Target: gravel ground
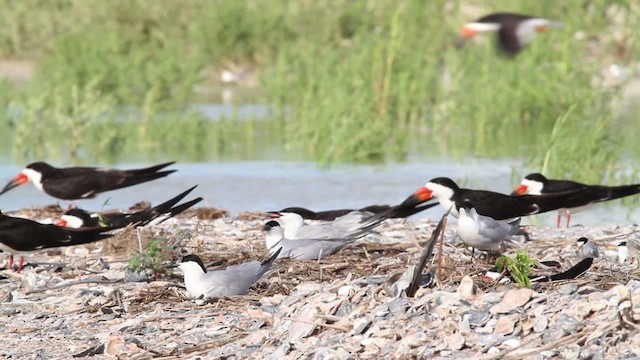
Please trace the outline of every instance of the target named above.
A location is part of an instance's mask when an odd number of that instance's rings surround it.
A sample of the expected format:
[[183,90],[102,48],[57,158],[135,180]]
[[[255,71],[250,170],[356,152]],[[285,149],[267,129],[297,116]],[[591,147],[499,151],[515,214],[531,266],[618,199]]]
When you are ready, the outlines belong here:
[[[78,246],[27,256],[28,265],[20,275],[4,269],[0,283],[0,357],[5,358],[61,358],[93,356],[100,358],[268,358],[367,359],[371,358],[576,359],[636,358],[640,356],[640,275],[633,245],[626,261],[620,265],[614,253],[596,259],[588,272],[573,280],[532,284],[531,290],[508,283],[496,283],[482,276],[491,266],[478,258],[471,262],[470,252],[455,238],[453,220],[446,228],[443,245],[436,247],[436,255],[426,268],[437,277],[431,286],[420,288],[413,299],[397,293],[397,283],[408,266],[416,263],[435,226],[432,220],[387,220],[376,232],[323,261],[276,261],[276,271],[258,282],[247,295],[207,302],[185,298],[180,273],[154,277],[158,279],[138,283],[125,268],[129,257],[148,239],[162,238],[175,249],[169,255],[173,261],[188,253],[198,253],[215,268],[264,257],[265,247],[261,228],[266,220],[258,215],[201,219],[225,213],[198,211],[197,216],[183,217],[146,230],[125,229],[112,239],[86,246]],[[545,272],[560,272],[579,262],[574,240],[587,235],[605,254],[607,245],[623,240],[636,244],[640,238],[637,227],[590,228],[578,226],[567,229],[529,228],[533,241],[516,244],[509,252],[523,249],[538,260],[558,260],[560,267]],[[42,219],[48,213],[29,210],[21,214]]]

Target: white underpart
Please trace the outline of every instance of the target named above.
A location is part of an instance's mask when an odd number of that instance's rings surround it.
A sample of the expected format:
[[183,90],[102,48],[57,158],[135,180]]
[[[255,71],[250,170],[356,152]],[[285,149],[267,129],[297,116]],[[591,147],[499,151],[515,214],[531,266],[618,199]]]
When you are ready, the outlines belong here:
[[43,191],[42,176],[42,174],[34,170],[29,168],[25,168],[22,172],[33,184],[35,187],[41,191]]
[[451,210],[450,214],[455,217],[458,217],[458,212],[454,205],[454,202],[451,200],[454,194],[453,189],[447,187],[436,183],[428,182],[424,187],[432,191],[432,197],[436,198],[445,211]]
[[284,238],[291,240],[306,239],[331,239],[347,237],[362,226],[362,220],[365,214],[358,212],[352,212],[339,217],[332,221],[328,222],[325,221],[312,224],[305,224],[303,218],[299,214],[284,212],[278,220],[284,229]]
[[150,226],[154,226],[159,224],[171,218],[171,214],[169,213],[164,213],[166,214],[162,214],[151,221],[146,225]]
[[302,216],[296,213],[291,213],[285,212],[280,214],[282,215],[276,220],[281,224],[284,229],[284,237],[290,239],[296,239],[298,231],[304,226],[304,220]]
[[465,24],[464,28],[474,31],[479,32],[494,32],[499,30],[500,28],[500,24],[498,23],[492,23],[476,22],[473,22]]
[[525,45],[531,42],[536,33],[536,29],[540,27],[558,27],[562,25],[547,19],[539,18],[534,18],[532,19],[524,20],[517,26],[516,30],[516,34],[520,42],[520,45]]
[[578,247],[577,252],[579,256],[583,259],[590,258],[594,258],[599,257],[599,251],[596,244],[592,241],[583,242],[579,241],[578,242]]
[[270,230],[266,231],[265,237],[265,241],[267,249],[268,249],[270,254],[272,254],[276,252],[278,248],[277,245],[284,237],[284,235],[282,227],[272,227]]
[[83,221],[79,218],[75,216],[69,215],[63,215],[60,219],[66,222],[66,227],[74,228],[78,228],[82,227],[83,223]]
[[267,268],[257,261],[251,261],[236,265],[230,266],[223,270],[210,271],[205,273],[198,263],[192,261],[178,264],[184,275],[185,287],[189,296],[194,298],[198,298],[202,296],[205,298],[217,298],[245,294],[256,281],[263,275],[268,272]]
[[618,262],[622,265],[625,261],[628,255],[628,247],[625,245],[618,245],[617,252],[618,250]]
[[456,230],[459,237],[466,245],[471,246],[477,249],[487,251],[494,251],[499,249],[504,241],[509,239],[514,230],[514,226],[504,221],[499,221],[489,217],[477,214],[476,209],[468,209],[460,208],[459,216]]
[[189,296],[192,297],[198,297],[205,293],[208,289],[208,284],[206,283],[204,275],[206,274],[202,269],[198,263],[191,261],[187,262],[181,263],[178,266],[184,275],[185,287]]
[[521,185],[522,185],[526,186],[526,190],[524,194],[535,195],[541,195],[541,192],[544,186],[542,182],[527,179],[523,179],[521,183]]

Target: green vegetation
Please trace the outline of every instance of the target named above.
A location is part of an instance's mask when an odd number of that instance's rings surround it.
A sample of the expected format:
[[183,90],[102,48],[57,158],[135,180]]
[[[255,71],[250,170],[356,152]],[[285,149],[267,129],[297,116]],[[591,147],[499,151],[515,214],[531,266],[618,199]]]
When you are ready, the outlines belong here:
[[168,269],[162,264],[171,259],[172,253],[172,249],[166,245],[167,239],[157,238],[149,241],[146,245],[144,251],[130,258],[128,263],[127,268],[136,273],[140,273],[149,270],[153,274],[164,273]]
[[529,277],[532,268],[537,262],[537,260],[533,259],[524,251],[518,251],[515,257],[510,257],[506,255],[500,256],[496,261],[496,267],[500,273],[506,268],[511,276],[516,282],[518,285],[530,288],[531,284]]
[[[603,69],[611,63],[634,67],[639,43],[632,41],[640,18],[638,1],[577,0],[572,2],[508,0],[490,2],[397,0],[365,1],[339,0],[330,2],[271,0],[236,1],[232,0],[148,0],[132,1],[70,0],[46,1],[5,1],[0,20],[0,53],[3,58],[30,59],[37,63],[34,79],[27,84],[0,83],[0,105],[7,109],[0,121],[0,152],[12,149],[15,159],[60,158],[73,162],[113,162],[134,153],[144,157],[166,157],[195,161],[264,158],[270,156],[313,160],[325,166],[337,162],[366,162],[404,159],[409,152],[451,157],[521,157],[529,170],[543,170],[550,176],[569,176],[577,180],[597,182],[611,174],[619,175],[623,155],[638,156],[637,121],[613,111],[613,99],[619,100],[620,86],[604,85]],[[541,34],[515,61],[496,54],[491,34],[461,48],[455,46],[457,31],[463,23],[491,11],[513,11],[544,16],[564,22],[564,28]],[[217,74],[226,67],[257,69],[261,94],[250,102],[276,108],[263,118],[240,118],[237,113],[219,120],[208,119],[187,104],[218,101],[204,94],[221,92]]]

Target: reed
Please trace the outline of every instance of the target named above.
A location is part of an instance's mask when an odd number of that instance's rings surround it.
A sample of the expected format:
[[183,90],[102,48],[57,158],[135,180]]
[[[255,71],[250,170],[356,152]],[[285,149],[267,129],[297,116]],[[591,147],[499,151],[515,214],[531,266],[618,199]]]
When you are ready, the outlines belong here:
[[[523,159],[522,174],[543,169],[551,176],[569,176],[594,182],[620,174],[626,156],[638,154],[640,147],[630,136],[637,133],[635,122],[620,120],[629,115],[615,112],[613,99],[619,98],[619,87],[603,85],[602,75],[605,64],[633,65],[638,45],[630,35],[639,27],[636,3],[599,0],[553,1],[497,0],[489,4],[446,0],[333,1],[330,7],[314,1],[258,0],[124,1],[76,0],[44,3],[34,0],[7,2],[0,18],[0,51],[4,57],[33,59],[38,63],[35,78],[27,85],[1,84],[0,105],[6,109],[0,127],[12,133],[0,137],[10,143],[15,159],[36,159],[44,156],[68,158],[70,162],[117,161],[127,156],[186,158],[193,161],[272,158],[312,160],[326,166],[339,162],[401,161],[411,154],[456,158],[482,157]],[[465,22],[490,11],[512,11],[549,17],[564,22],[565,28],[540,35],[515,61],[496,54],[490,34],[460,48],[454,46],[457,30]],[[265,120],[230,118],[212,121],[187,108],[204,97],[195,89],[221,87],[215,75],[224,67],[247,67],[259,70],[261,95],[256,102],[278,108]]]

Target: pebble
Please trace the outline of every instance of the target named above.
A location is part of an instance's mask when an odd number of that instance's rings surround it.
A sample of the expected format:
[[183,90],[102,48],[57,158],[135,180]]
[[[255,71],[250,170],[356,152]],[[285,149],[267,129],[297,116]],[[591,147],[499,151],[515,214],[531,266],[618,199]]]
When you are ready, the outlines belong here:
[[[0,280],[0,295],[8,293],[12,296],[0,306],[0,322],[6,325],[0,331],[3,341],[3,356],[10,358],[41,357],[64,358],[99,345],[106,347],[105,356],[125,358],[149,358],[153,356],[189,356],[185,351],[199,344],[212,343],[200,358],[299,358],[322,359],[365,358],[477,358],[485,354],[497,354],[507,349],[534,348],[553,343],[565,336],[618,320],[620,308],[637,316],[640,312],[640,281],[630,279],[638,264],[629,261],[622,265],[600,261],[578,281],[561,284],[533,284],[533,290],[508,285],[492,288],[473,275],[464,275],[469,263],[466,255],[451,246],[455,233],[448,228],[445,237],[445,262],[455,258],[455,272],[440,274],[435,286],[420,289],[415,298],[384,292],[387,275],[397,271],[400,279],[419,257],[422,250],[414,244],[424,241],[434,227],[428,220],[390,220],[378,229],[380,242],[394,247],[411,242],[387,254],[377,250],[362,258],[360,266],[368,261],[375,262],[368,273],[349,269],[333,275],[331,265],[341,263],[340,254],[323,261],[324,272],[322,282],[312,275],[319,268],[316,262],[282,262],[280,273],[264,279],[245,296],[213,302],[184,300],[176,284],[181,282],[180,276],[155,282],[145,271],[146,282],[129,282],[113,284],[85,284],[26,295],[27,290],[107,275],[111,279],[125,278],[125,262],[121,256],[112,258],[96,252],[72,251],[33,256],[39,261],[68,262],[63,273],[30,268],[12,278]],[[170,238],[183,228],[197,233],[201,241],[180,235],[184,245],[218,253],[221,266],[227,261],[224,254],[264,251],[264,240],[260,231],[262,220],[229,220],[207,221],[180,219],[175,226],[158,227],[154,235]],[[559,357],[570,359],[628,358],[640,355],[640,335],[635,327],[616,326],[613,331],[598,333],[585,344],[571,344],[529,355],[527,359]],[[577,227],[566,229],[535,229],[535,241],[524,245],[529,253],[539,259],[574,259],[575,253],[574,240],[586,230]],[[536,246],[547,238],[550,243],[567,242],[557,247]],[[341,251],[345,253],[360,251],[357,247],[369,240],[363,239],[355,246]],[[629,232],[628,227],[606,231],[607,235]],[[72,270],[82,264],[97,274]],[[435,268],[430,264],[424,272],[431,274]],[[34,339],[25,345],[24,338]],[[122,306],[114,298],[119,295]]]
[[504,296],[501,302],[491,307],[490,312],[493,314],[497,314],[506,313],[510,312],[516,308],[524,305],[528,302],[534,293],[531,289],[521,288],[507,291]]

